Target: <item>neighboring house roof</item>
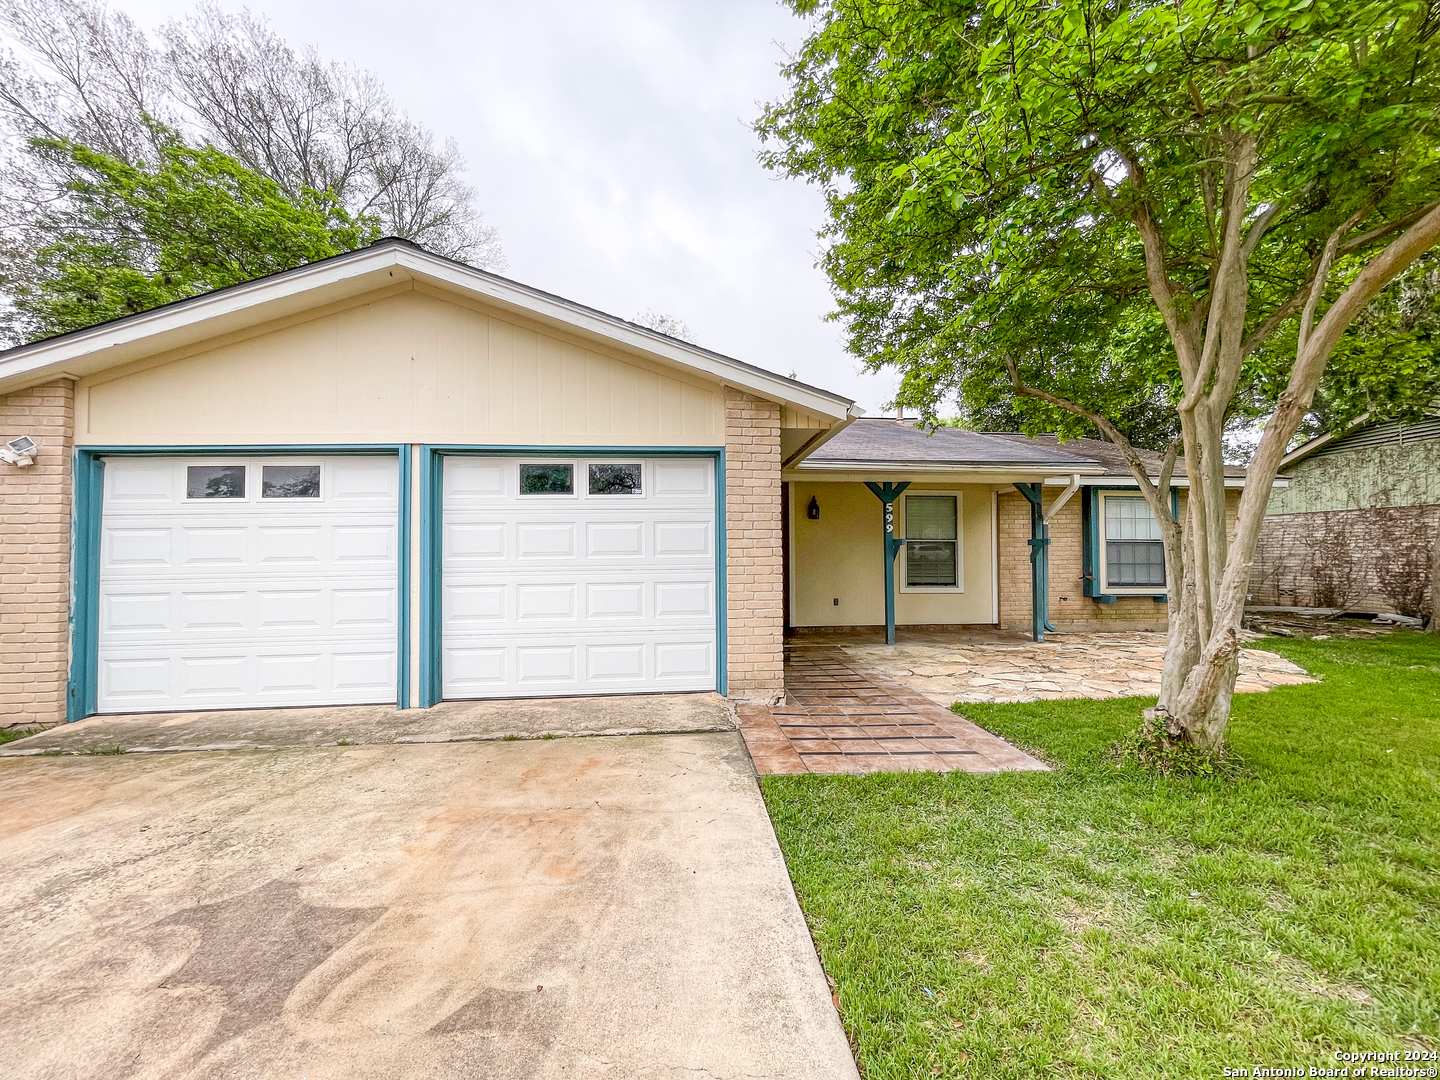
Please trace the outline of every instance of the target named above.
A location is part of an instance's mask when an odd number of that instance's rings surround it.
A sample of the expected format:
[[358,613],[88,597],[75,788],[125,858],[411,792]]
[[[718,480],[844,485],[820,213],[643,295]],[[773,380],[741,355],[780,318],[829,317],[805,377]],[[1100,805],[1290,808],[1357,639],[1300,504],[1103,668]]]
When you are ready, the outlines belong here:
[[1308,441],[1285,456],[1280,464],[1282,468],[1293,466],[1317,454],[1395,444],[1399,445],[1432,441],[1440,438],[1440,415],[1428,415],[1416,424],[1407,424],[1397,421],[1370,421],[1371,414],[1367,412],[1358,417],[1348,425],[1335,431],[1328,432]]
[[869,417],[856,420],[805,459],[804,465],[846,466],[887,465],[1002,467],[1015,466],[1051,468],[1058,473],[1077,471],[1099,474],[1101,464],[1088,456],[1060,449],[1053,440],[1047,445],[1039,440],[1011,439],[990,434],[944,427],[928,432],[909,423],[885,417]]
[[[985,433],[1002,439],[1063,449],[1082,457],[1096,461],[1103,465],[1107,476],[1133,478],[1123,455],[1115,444],[1103,440],[1088,438],[1076,438],[1060,442],[1057,436],[1048,434],[1031,437],[1014,433]],[[1146,465],[1152,477],[1158,477],[1164,455],[1149,450],[1137,450],[1137,454]],[[1226,465],[1224,471],[1226,478],[1243,479],[1248,471],[1240,466]],[[1177,478],[1187,477],[1184,459],[1177,459],[1173,475]]]
[[410,280],[472,297],[539,322],[558,326],[573,334],[616,344],[668,365],[702,372],[737,388],[843,422],[861,414],[851,399],[774,373],[529,286],[425,251],[410,241],[387,238],[360,249],[158,307],[154,309],[0,352],[0,394],[59,377],[77,377],[355,297]]

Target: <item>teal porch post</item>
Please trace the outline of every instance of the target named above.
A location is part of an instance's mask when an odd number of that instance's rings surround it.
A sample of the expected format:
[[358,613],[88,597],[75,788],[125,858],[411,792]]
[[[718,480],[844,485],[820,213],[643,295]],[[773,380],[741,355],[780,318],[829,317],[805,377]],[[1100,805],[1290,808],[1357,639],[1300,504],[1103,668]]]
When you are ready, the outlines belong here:
[[1043,517],[1042,496],[1043,484],[1039,482],[1029,484],[1016,482],[1014,486],[1027,498],[1031,505],[1032,536],[1029,541],[1032,570],[1032,639],[1037,642],[1043,642],[1045,631],[1057,632],[1048,617],[1048,548],[1050,541],[1048,534],[1048,526]]
[[883,505],[884,535],[884,555],[886,644],[895,645],[894,578],[894,561],[905,541],[894,537],[894,501],[909,487],[909,482],[876,484],[872,482],[866,482],[866,486],[880,499]]

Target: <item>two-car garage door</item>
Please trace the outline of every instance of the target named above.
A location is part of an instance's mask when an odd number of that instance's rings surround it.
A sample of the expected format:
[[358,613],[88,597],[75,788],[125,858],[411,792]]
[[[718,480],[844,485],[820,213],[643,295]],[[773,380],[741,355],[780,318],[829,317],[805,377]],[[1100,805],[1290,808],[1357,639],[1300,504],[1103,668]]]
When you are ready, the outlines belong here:
[[[395,702],[400,649],[399,480],[396,457],[356,456],[302,457],[113,457],[106,459],[100,552],[97,703],[100,713]],[[442,517],[440,641],[441,682],[445,698],[467,698],[714,689],[716,682],[717,600],[714,464],[711,458],[455,456],[444,460]]]

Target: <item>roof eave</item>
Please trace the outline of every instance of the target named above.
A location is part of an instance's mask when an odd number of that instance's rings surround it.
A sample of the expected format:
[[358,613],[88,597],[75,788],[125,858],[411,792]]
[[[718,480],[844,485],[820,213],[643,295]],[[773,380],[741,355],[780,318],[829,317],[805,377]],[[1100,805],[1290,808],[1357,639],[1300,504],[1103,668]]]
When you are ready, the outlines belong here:
[[550,294],[429,253],[407,243],[391,241],[96,326],[0,353],[0,394],[58,377],[79,377],[149,355],[153,355],[410,280],[481,297],[493,305],[595,340],[616,344],[670,366],[702,372],[728,385],[841,422],[851,416],[853,400],[657,333]]

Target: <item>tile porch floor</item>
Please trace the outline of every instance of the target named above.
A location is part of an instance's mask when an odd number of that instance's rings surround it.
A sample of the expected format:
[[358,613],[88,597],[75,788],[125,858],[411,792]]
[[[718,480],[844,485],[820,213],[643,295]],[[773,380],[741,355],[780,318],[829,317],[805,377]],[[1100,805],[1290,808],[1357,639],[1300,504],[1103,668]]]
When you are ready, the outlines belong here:
[[831,646],[789,645],[786,650],[786,701],[778,706],[737,705],[741,729],[760,775],[795,773],[863,773],[883,771],[962,771],[980,773],[1019,770],[1046,770],[1043,763],[974,724],[950,712],[908,686],[847,656],[842,649]]

